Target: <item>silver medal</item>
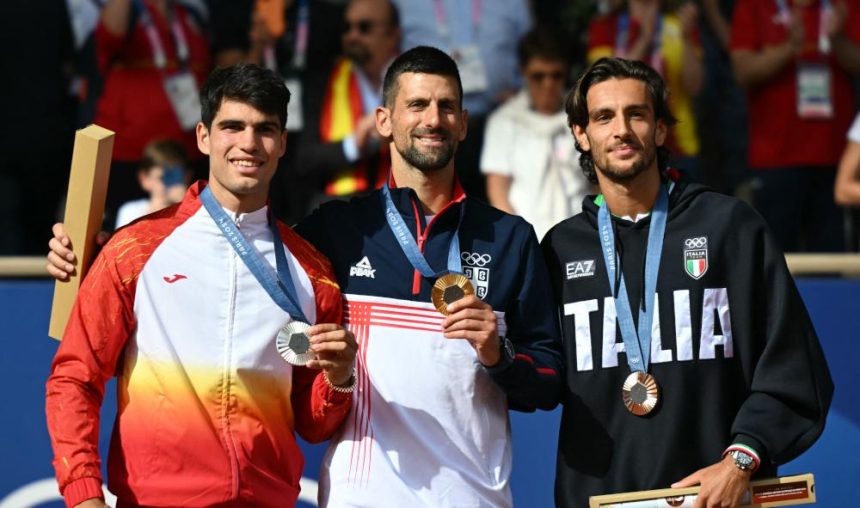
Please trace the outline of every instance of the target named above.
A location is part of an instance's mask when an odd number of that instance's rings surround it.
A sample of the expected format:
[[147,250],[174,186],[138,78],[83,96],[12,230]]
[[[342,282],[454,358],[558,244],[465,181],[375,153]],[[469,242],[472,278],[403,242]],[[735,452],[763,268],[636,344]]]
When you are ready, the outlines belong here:
[[282,328],[279,332],[276,339],[276,348],[284,360],[293,365],[298,366],[303,366],[316,357],[310,348],[310,342],[307,332],[311,328],[309,324],[299,321],[292,321]]

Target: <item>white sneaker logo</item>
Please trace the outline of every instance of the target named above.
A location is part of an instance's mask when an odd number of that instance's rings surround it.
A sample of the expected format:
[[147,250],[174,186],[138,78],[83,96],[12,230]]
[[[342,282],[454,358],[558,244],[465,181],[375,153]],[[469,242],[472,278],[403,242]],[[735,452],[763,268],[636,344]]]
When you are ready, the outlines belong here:
[[364,256],[361,260],[354,265],[350,267],[350,277],[354,276],[359,277],[365,277],[373,279],[375,278],[375,271],[372,267],[367,256]]

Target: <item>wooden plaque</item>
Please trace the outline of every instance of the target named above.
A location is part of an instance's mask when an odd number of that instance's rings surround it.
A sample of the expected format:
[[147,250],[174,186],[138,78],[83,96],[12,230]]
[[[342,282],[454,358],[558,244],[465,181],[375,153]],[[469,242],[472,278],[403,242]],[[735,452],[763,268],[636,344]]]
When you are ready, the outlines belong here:
[[[754,481],[750,483],[750,488],[740,506],[754,508],[763,508],[809,504],[814,504],[816,500],[814,478],[812,473]],[[699,491],[699,486],[686,488],[666,489],[595,496],[589,499],[589,508],[653,508],[686,507],[691,506]]]
[[56,281],[48,335],[58,340],[61,340],[81,282],[93,260],[93,255],[96,248],[96,237],[101,229],[115,133],[94,124],[76,132],[64,218],[65,230],[70,239],[78,261],[77,273],[66,282]]

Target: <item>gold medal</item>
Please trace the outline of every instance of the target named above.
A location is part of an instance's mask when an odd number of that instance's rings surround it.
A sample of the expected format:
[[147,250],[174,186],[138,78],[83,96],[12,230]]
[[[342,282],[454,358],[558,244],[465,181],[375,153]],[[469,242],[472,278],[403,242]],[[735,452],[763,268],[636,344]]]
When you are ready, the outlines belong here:
[[647,373],[642,371],[637,371],[630,374],[626,379],[623,385],[622,391],[623,401],[628,411],[638,416],[643,416],[648,414],[655,408],[659,401],[659,387],[654,377]]
[[311,350],[309,339],[307,335],[310,325],[300,321],[292,321],[279,331],[276,340],[276,348],[284,360],[293,365],[298,366],[304,366],[316,356]]
[[431,301],[438,311],[444,315],[449,315],[447,307],[454,302],[474,293],[474,289],[469,279],[463,275],[458,273],[449,273],[438,278],[434,284],[431,294]]

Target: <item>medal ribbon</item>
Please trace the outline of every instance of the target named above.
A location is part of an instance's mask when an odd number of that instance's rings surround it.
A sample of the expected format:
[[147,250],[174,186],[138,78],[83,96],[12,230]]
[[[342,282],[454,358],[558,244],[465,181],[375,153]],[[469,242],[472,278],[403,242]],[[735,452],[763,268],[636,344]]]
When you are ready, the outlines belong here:
[[434,271],[427,261],[393,202],[388,180],[382,188],[386,219],[390,228],[404,253],[414,268],[424,276],[430,278],[437,278],[450,272],[462,273],[462,265],[460,257],[459,229],[464,215],[465,201],[461,204],[457,228],[454,232],[449,248],[447,266],[447,270]]
[[277,274],[272,272],[271,267],[262,256],[247,240],[233,221],[216,200],[208,186],[200,193],[200,199],[209,214],[236,253],[276,304],[289,314],[292,319],[306,323],[308,321],[298,302],[297,292],[291,276],[285,253],[285,249],[274,219],[270,215],[269,226],[273,235]]
[[661,185],[651,216],[645,266],[645,281],[643,289],[645,302],[644,309],[639,308],[638,335],[634,323],[622,270],[618,292],[615,295],[615,284],[617,271],[616,260],[615,240],[610,213],[605,200],[601,205],[598,212],[598,225],[603,257],[606,265],[610,288],[614,298],[618,320],[627,356],[628,365],[632,372],[641,371],[647,373],[650,361],[652,325],[654,310],[654,301],[668,213],[668,191]]

